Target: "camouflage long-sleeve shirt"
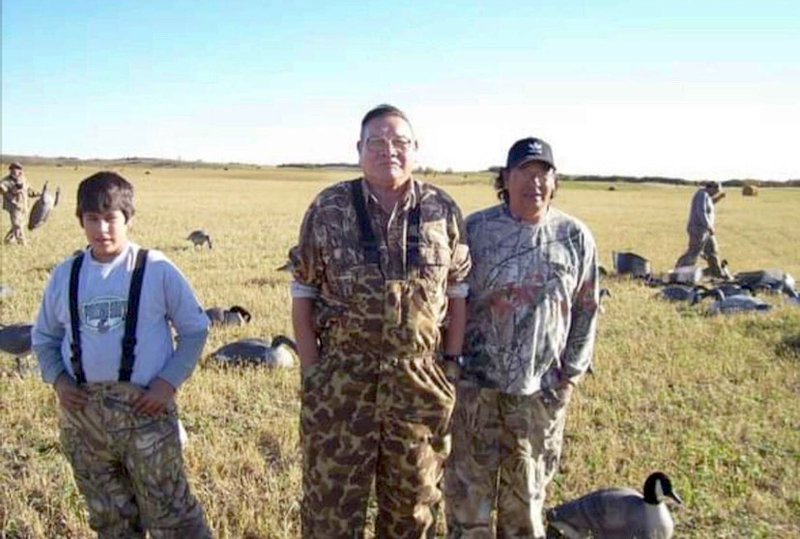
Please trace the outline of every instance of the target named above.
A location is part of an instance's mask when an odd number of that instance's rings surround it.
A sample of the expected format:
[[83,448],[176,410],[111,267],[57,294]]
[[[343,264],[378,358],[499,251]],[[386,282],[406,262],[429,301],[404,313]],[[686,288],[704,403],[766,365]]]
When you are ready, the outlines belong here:
[[29,188],[24,175],[21,175],[19,179],[14,179],[10,174],[0,180],[0,191],[3,197],[3,210],[11,212],[20,211],[27,212],[28,206],[28,197],[34,195]]
[[468,316],[465,349],[470,371],[486,384],[511,394],[528,395],[556,384],[565,377],[571,378],[585,373],[591,362],[595,338],[598,308],[597,246],[588,228],[580,221],[551,207],[543,221],[535,225],[524,222],[512,216],[505,203],[470,215],[466,223],[473,268],[469,278]]
[[[466,277],[471,266],[460,209],[450,197],[437,187],[412,179],[408,190],[391,213],[385,211],[370,191],[367,182],[361,181],[367,211],[377,242],[379,264],[372,264],[366,258],[350,182],[341,182],[326,189],[317,196],[304,217],[298,245],[290,251],[294,279],[292,296],[314,298],[316,330],[324,344],[328,342],[349,350],[364,351],[379,349],[388,354],[426,353],[438,346],[440,328],[446,315],[447,297],[465,297],[467,293]],[[410,213],[417,205],[420,209],[418,267],[413,267],[407,243]]]

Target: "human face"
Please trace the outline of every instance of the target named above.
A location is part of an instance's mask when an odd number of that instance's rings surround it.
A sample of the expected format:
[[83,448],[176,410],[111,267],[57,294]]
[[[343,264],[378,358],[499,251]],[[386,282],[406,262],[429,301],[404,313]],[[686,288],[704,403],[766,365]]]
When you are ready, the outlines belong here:
[[371,119],[364,127],[357,148],[359,152],[359,162],[365,178],[371,185],[388,189],[395,189],[402,186],[411,178],[413,169],[416,163],[415,158],[417,143],[410,125],[401,117],[394,115],[387,115]]
[[555,170],[546,163],[539,161],[530,161],[505,173],[505,180],[509,198],[509,207],[512,214],[520,219],[533,223],[538,223],[546,213],[557,186]]
[[94,259],[101,262],[109,262],[121,254],[128,244],[128,224],[121,209],[107,212],[84,212],[81,220],[87,240],[91,248],[91,252]]
[[23,172],[22,169],[15,168],[11,168],[9,169],[10,175],[14,180],[18,180],[22,175]]

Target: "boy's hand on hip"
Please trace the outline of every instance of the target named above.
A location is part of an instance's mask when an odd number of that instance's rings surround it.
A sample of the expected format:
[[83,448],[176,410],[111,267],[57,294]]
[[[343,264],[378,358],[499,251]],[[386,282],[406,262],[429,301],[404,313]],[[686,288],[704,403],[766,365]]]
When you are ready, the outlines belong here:
[[62,372],[58,377],[54,385],[60,405],[66,409],[72,411],[80,411],[88,403],[89,397],[87,392],[76,384],[68,374]]
[[174,396],[175,390],[172,385],[160,378],[155,378],[151,383],[144,393],[137,398],[133,405],[133,412],[142,415],[157,416],[163,414]]

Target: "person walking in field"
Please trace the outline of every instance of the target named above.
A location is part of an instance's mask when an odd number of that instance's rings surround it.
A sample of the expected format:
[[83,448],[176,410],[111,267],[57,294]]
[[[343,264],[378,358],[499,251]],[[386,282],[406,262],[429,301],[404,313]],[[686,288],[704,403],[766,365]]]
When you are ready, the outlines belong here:
[[292,285],[294,330],[302,365],[301,431],[303,455],[302,535],[306,538],[363,538],[368,500],[373,482],[377,498],[376,536],[386,539],[432,537],[441,496],[442,465],[449,452],[448,427],[454,403],[454,387],[447,373],[457,369],[463,338],[467,273],[471,265],[460,211],[455,202],[440,189],[412,177],[417,141],[405,113],[388,104],[371,109],[363,118],[357,146],[363,177],[329,186],[317,196],[304,216],[297,245],[290,251],[294,280]]
[[715,232],[715,205],[727,195],[722,190],[721,182],[709,181],[702,188],[698,189],[692,199],[687,230],[689,238],[689,244],[686,252],[680,256],[676,263],[676,267],[695,266],[698,256],[703,256],[707,262],[710,275],[718,278],[729,279],[731,276],[720,260]]
[[465,222],[473,266],[468,280],[467,319],[464,358],[453,421],[453,452],[445,470],[445,495],[449,538],[525,537],[544,538],[543,510],[546,487],[554,476],[560,458],[567,406],[574,388],[591,365],[598,315],[598,271],[596,243],[585,224],[550,205],[559,185],[551,147],[542,139],[526,138],[513,143],[507,155],[506,165],[494,183],[502,203],[470,215]]
[[[78,188],[77,216],[90,246],[56,267],[49,281],[32,334],[32,347],[38,358],[43,380],[54,387],[59,403],[61,441],[79,490],[87,502],[90,527],[102,538],[131,537],[144,538],[147,532],[154,538],[211,538],[201,505],[189,489],[182,456],[175,393],[194,370],[208,335],[209,321],[184,275],[161,252],[144,250],[127,238],[134,211],[133,185],[115,172],[100,172],[82,181]],[[172,328],[177,332],[177,348],[173,348]]]
[[4,238],[4,243],[8,244],[14,241],[23,246],[26,241],[23,233],[28,211],[28,198],[37,196],[29,187],[21,164],[17,162],[12,162],[9,167],[9,174],[0,181],[0,191],[3,197],[3,210],[9,212],[11,228]]

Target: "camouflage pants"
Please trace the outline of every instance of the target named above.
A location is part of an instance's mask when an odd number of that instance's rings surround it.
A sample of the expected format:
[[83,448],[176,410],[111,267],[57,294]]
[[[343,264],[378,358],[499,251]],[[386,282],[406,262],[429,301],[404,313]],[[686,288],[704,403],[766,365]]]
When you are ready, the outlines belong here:
[[367,504],[374,479],[378,508],[375,536],[382,539],[432,537],[435,530],[437,509],[441,503],[440,484],[443,464],[449,453],[448,427],[454,403],[454,389],[432,357],[392,360],[367,356],[345,359],[328,357],[304,375],[301,420],[301,434],[304,457],[302,519],[303,537],[319,539],[356,538],[364,536]]
[[708,233],[709,231],[689,230],[689,244],[686,252],[680,257],[676,263],[676,267],[687,266],[695,266],[698,257],[702,256],[707,262],[712,276],[719,277],[725,277],[725,271],[722,267],[718,251],[718,244],[715,236]]
[[184,470],[178,431],[177,409],[173,404],[164,416],[156,418],[131,414],[131,404],[142,390],[133,384],[115,383],[111,384],[89,384],[85,386],[90,393],[90,401],[79,413],[60,408],[61,443],[72,466],[77,486],[87,502],[90,526],[102,538],[144,538],[146,529],[152,538],[210,538],[211,534],[199,503],[190,491]]
[[546,488],[556,472],[561,452],[567,405],[572,390],[542,391],[530,396],[520,396],[505,394],[493,389],[478,388],[463,382],[458,385],[458,396],[453,421],[453,453],[445,471],[445,493],[449,538],[544,538],[543,509]]
[[11,224],[11,228],[5,236],[4,239],[4,243],[9,243],[13,240],[20,244],[25,244],[25,240],[23,232],[25,217],[25,212],[20,209],[13,210],[9,210]]

